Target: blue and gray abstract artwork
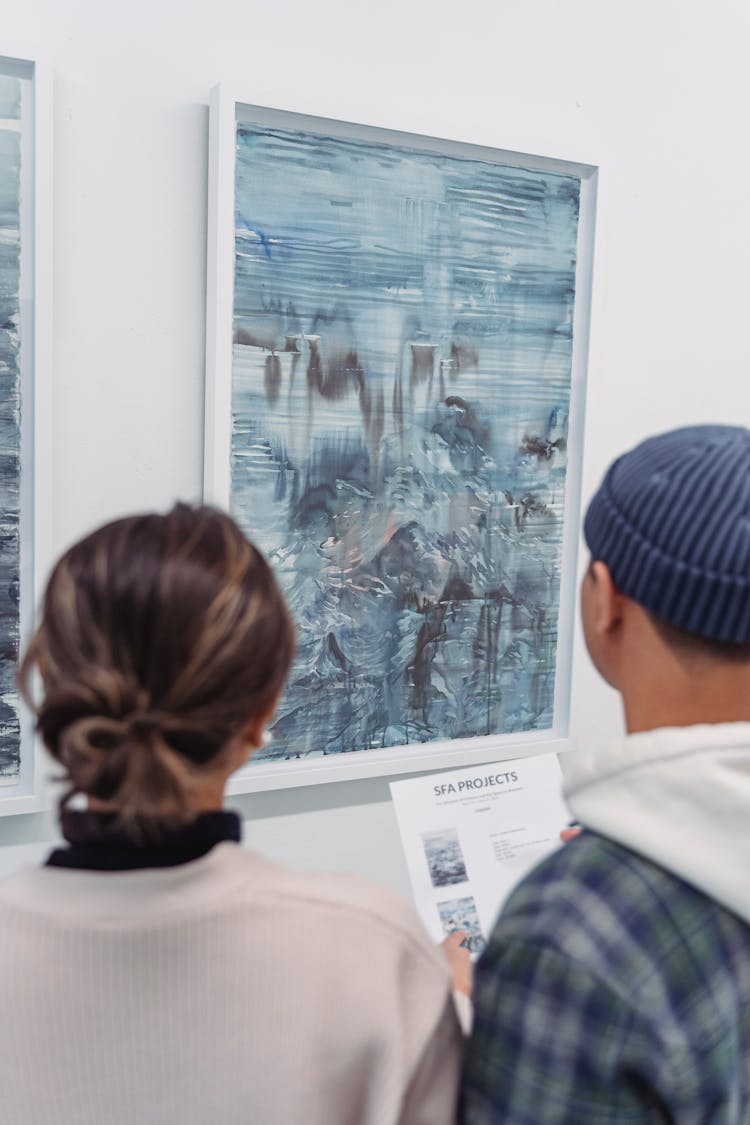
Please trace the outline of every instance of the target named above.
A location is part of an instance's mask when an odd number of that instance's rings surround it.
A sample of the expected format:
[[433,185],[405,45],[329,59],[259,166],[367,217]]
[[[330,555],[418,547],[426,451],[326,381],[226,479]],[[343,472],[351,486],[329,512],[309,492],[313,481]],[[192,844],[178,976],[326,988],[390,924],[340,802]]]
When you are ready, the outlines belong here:
[[298,654],[273,730],[274,740],[255,760],[302,757],[551,727],[553,718],[580,179],[398,145],[240,123],[236,135],[232,473],[232,511],[271,562],[281,580],[298,628]]
[[19,359],[20,337],[20,183],[21,161],[21,89],[19,79],[0,75],[0,780],[11,780],[18,775],[20,760],[20,734],[15,676],[19,641],[19,517],[20,495],[20,374]]

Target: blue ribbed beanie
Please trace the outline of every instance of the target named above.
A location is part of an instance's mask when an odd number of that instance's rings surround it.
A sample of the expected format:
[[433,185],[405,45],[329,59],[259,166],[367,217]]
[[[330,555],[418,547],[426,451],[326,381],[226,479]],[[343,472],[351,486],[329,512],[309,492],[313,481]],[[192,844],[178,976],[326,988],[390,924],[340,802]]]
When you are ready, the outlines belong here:
[[739,427],[704,425],[676,430],[648,439],[612,463],[590,504],[584,522],[584,535],[593,559],[606,562],[618,589],[658,617],[687,631],[718,641],[750,645],[750,430]]

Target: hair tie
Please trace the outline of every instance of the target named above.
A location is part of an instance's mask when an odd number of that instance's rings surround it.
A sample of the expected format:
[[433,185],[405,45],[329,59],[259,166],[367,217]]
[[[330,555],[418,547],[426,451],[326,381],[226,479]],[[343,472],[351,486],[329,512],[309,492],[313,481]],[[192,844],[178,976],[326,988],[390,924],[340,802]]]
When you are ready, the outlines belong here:
[[161,724],[156,716],[148,713],[143,713],[130,718],[128,725],[129,732],[133,737],[138,738],[151,735],[159,729]]

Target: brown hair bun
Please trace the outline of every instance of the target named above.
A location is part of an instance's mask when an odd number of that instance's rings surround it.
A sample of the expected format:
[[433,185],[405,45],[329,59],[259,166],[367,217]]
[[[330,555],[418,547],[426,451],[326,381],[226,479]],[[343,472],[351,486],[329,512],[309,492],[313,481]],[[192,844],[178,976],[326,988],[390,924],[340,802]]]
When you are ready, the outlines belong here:
[[44,598],[42,620],[22,662],[19,679],[28,702],[32,670],[38,668],[44,696],[36,706],[37,728],[52,756],[63,766],[69,787],[61,803],[64,807],[77,792],[109,803],[123,827],[187,819],[187,783],[195,771],[207,766],[251,717],[272,706],[286,679],[293,654],[294,632],[285,602],[268,564],[229,516],[214,509],[179,504],[166,515],[151,514],[118,520],[99,529],[66,551],[53,570]]

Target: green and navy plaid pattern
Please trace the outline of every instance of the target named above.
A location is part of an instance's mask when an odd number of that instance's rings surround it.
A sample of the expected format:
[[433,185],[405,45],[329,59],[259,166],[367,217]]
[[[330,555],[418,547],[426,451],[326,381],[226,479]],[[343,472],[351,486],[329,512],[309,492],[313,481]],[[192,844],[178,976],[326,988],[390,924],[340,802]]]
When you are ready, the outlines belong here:
[[477,967],[474,1032],[467,1048],[461,1120],[465,1125],[617,1125],[673,1122],[679,1125],[748,1125],[750,1121],[750,927],[682,880],[609,840],[588,831],[537,867],[514,892],[501,915]]

